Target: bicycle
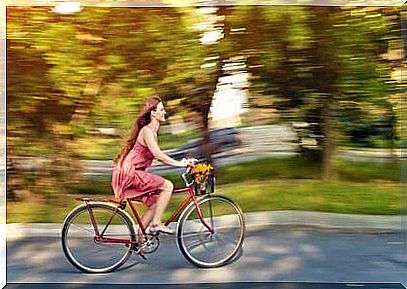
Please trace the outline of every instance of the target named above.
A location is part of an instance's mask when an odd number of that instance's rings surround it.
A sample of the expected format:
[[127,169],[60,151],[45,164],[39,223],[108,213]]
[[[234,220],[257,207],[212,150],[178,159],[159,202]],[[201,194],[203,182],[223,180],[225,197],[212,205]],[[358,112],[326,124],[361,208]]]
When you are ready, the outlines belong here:
[[[126,262],[133,252],[146,259],[146,255],[155,252],[160,245],[159,234],[152,234],[143,225],[139,214],[134,205],[135,197],[123,200],[99,198],[89,198],[85,197],[76,199],[85,202],[72,210],[67,216],[63,224],[61,240],[64,253],[70,263],[78,269],[86,273],[107,273],[116,270]],[[176,210],[164,224],[167,226],[177,220],[176,235],[178,249],[188,261],[198,267],[207,268],[219,267],[228,263],[237,255],[243,244],[245,229],[245,220],[241,209],[238,204],[228,197],[217,194],[212,194],[214,190],[214,177],[213,173],[208,180],[198,186],[190,174],[192,168],[188,167],[182,175],[186,187],[174,189],[172,194],[188,193],[187,197],[183,200]],[[133,218],[125,210],[127,203],[138,225],[136,225]],[[213,189],[208,188],[210,182]],[[139,228],[141,233],[136,233]]]

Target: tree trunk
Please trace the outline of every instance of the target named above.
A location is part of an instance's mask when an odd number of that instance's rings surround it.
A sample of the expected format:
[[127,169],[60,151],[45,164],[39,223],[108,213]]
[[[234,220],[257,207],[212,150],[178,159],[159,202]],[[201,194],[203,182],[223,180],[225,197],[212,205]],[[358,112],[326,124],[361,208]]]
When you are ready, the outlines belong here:
[[209,127],[209,121],[208,116],[210,108],[209,104],[204,110],[201,116],[201,124],[202,122],[201,129],[201,134],[203,142],[202,148],[202,152],[205,159],[210,163],[212,163],[213,159],[212,160],[213,149],[213,145],[210,138]]
[[332,165],[332,159],[335,148],[334,138],[333,114],[332,103],[333,105],[333,98],[331,95],[327,95],[324,99],[323,103],[322,112],[322,129],[324,137],[322,147],[323,151],[322,158],[322,168],[323,180],[328,180],[336,177]]
[[332,19],[331,14],[335,12],[329,7],[320,7],[315,10],[315,18],[313,23],[313,27],[318,45],[315,52],[317,68],[314,76],[317,78],[318,88],[321,98],[321,115],[323,139],[322,144],[322,176],[324,180],[328,180],[334,178],[335,174],[332,164],[332,157],[334,153],[335,146],[334,121],[334,96],[336,92],[335,84],[337,79],[337,70],[339,65],[335,55],[334,39],[332,39],[329,32],[332,30]]
[[387,116],[388,118],[388,122],[386,126],[386,137],[388,138],[389,144],[389,150],[390,148],[389,156],[392,162],[395,164],[398,162],[398,156],[396,152],[396,146],[395,142],[396,136],[396,124],[397,122],[395,113],[391,105],[388,108]]

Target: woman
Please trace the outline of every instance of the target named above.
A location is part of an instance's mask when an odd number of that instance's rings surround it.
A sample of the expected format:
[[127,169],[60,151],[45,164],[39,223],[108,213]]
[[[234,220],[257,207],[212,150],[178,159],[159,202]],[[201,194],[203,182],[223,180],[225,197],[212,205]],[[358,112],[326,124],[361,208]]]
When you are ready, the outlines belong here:
[[112,175],[112,186],[116,197],[120,199],[131,198],[135,197],[146,205],[148,209],[141,218],[145,227],[151,225],[150,231],[171,234],[175,232],[161,223],[161,219],[165,209],[171,197],[174,185],[169,181],[160,176],[145,171],[146,167],[150,167],[154,158],[168,165],[179,167],[185,167],[193,164],[194,159],[183,159],[179,161],[173,159],[160,150],[157,140],[157,133],[159,129],[160,123],[164,122],[166,113],[161,99],[157,97],[151,97],[145,104],[139,116],[135,122],[129,138],[116,159]]

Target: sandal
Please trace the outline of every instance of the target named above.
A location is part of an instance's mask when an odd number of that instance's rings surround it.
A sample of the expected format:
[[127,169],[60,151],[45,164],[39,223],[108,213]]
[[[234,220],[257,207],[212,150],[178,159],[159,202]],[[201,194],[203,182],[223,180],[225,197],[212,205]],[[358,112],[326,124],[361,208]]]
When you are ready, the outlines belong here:
[[175,231],[171,229],[166,226],[162,225],[152,225],[152,226],[148,228],[150,228],[149,232],[151,232],[152,234],[165,233],[163,234],[174,235],[175,233]]

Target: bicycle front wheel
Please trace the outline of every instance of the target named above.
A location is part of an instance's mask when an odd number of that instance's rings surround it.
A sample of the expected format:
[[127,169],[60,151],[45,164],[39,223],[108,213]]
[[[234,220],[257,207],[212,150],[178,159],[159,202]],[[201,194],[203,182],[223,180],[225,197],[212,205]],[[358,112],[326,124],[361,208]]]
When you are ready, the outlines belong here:
[[[210,195],[202,198],[198,201],[199,207],[202,213],[203,221],[201,220],[199,211],[193,203],[187,208],[181,217],[178,225],[177,232],[178,236],[177,243],[180,250],[187,260],[199,267],[209,268],[218,267],[226,264],[237,254],[243,243],[245,228],[245,223],[243,214],[239,206],[230,199],[224,196],[216,195]],[[208,228],[212,228],[212,233]]]
[[75,267],[84,272],[89,273],[105,273],[114,271],[127,261],[131,254],[133,246],[128,243],[137,241],[132,221],[127,214],[113,206],[108,204],[97,203],[93,203],[88,205],[90,206],[96,227],[99,233],[103,232],[103,237],[111,239],[128,241],[127,244],[117,242],[101,242],[96,239],[96,232],[87,207],[84,205],[79,206],[68,215],[64,223],[62,233],[62,246],[66,257]]

